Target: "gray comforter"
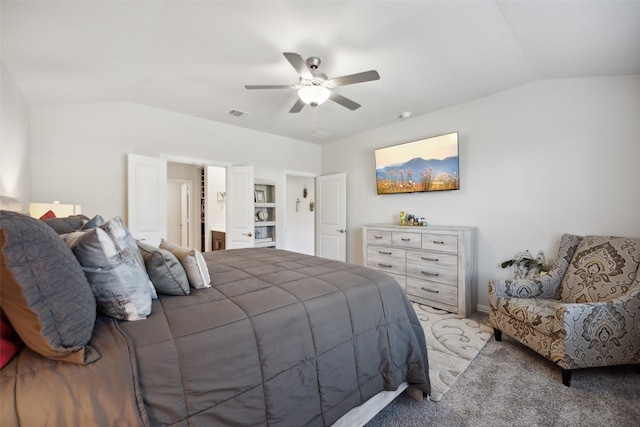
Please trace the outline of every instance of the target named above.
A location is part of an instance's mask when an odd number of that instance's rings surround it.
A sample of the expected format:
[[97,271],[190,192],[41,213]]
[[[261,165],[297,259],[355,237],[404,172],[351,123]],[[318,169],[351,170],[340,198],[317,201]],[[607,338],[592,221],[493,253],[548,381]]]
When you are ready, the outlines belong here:
[[[95,364],[94,371],[103,372],[93,381],[77,371],[90,368],[56,362],[45,363],[49,368],[41,368],[36,376],[25,376],[28,360],[23,361],[24,354],[10,363],[16,374],[15,402],[8,402],[3,395],[1,404],[13,404],[20,419],[29,411],[44,414],[74,407],[76,398],[82,395],[83,413],[95,413],[105,417],[116,414],[107,424],[99,417],[92,424],[82,417],[82,425],[171,425],[188,426],[236,425],[281,426],[330,425],[342,415],[382,390],[396,389],[404,380],[429,394],[428,363],[423,331],[411,306],[397,283],[386,274],[364,267],[273,249],[241,249],[204,253],[213,283],[213,288],[193,291],[189,297],[163,296],[154,301],[151,316],[144,321],[119,322],[102,319],[94,339],[102,356]],[[63,415],[47,416],[56,425],[73,424],[80,419]],[[35,390],[39,381],[47,382],[48,399]],[[113,368],[105,382],[104,370]],[[33,359],[38,355],[27,353]]]

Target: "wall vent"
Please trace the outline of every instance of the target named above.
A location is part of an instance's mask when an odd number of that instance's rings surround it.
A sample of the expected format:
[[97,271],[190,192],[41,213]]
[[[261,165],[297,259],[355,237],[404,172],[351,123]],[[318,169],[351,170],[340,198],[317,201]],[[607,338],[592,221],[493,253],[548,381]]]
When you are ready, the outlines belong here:
[[250,115],[250,113],[249,113],[234,109],[233,109],[229,111],[228,114],[234,117],[240,118],[243,117]]

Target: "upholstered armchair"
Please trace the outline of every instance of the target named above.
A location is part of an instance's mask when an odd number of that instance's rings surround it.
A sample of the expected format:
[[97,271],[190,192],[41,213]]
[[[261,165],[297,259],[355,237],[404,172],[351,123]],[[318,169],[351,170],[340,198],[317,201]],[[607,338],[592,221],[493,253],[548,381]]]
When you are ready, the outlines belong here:
[[640,275],[638,267],[640,263],[640,239],[596,236],[582,237],[566,234],[561,239],[558,255],[549,273],[533,279],[497,280],[489,282],[489,317],[495,333],[495,340],[501,341],[503,332],[562,367],[562,384],[570,385],[572,369],[615,365],[640,364]]

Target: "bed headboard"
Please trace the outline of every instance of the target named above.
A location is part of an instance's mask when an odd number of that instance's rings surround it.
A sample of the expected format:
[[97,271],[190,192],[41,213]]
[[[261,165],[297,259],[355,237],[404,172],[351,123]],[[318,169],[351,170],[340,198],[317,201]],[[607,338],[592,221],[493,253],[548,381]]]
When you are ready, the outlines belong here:
[[18,212],[22,212],[22,204],[20,200],[16,198],[4,196],[0,196],[0,209],[9,211]]

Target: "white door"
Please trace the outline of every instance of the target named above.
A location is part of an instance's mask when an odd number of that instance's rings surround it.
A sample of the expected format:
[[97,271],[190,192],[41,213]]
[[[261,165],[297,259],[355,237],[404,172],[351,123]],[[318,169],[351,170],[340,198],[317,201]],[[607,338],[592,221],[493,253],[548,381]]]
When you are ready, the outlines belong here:
[[316,217],[317,224],[316,247],[316,255],[325,258],[342,261],[346,261],[346,173],[337,174],[317,177],[316,182],[317,212]]
[[191,210],[192,212],[191,197],[192,181],[183,180],[169,179],[167,185],[167,240],[180,245],[184,247],[193,248],[191,243],[193,234],[192,227]]
[[185,247],[192,248],[191,239],[192,234],[191,225],[191,187],[189,183],[182,183],[180,188],[181,200],[180,207],[181,205],[180,214],[181,240],[181,246]]
[[254,171],[252,166],[236,166],[227,168],[227,220],[226,243],[226,249],[254,247]]
[[132,154],[127,155],[127,174],[128,227],[133,237],[152,245],[159,245],[161,238],[166,238],[167,234],[167,164],[165,159],[149,157]]

